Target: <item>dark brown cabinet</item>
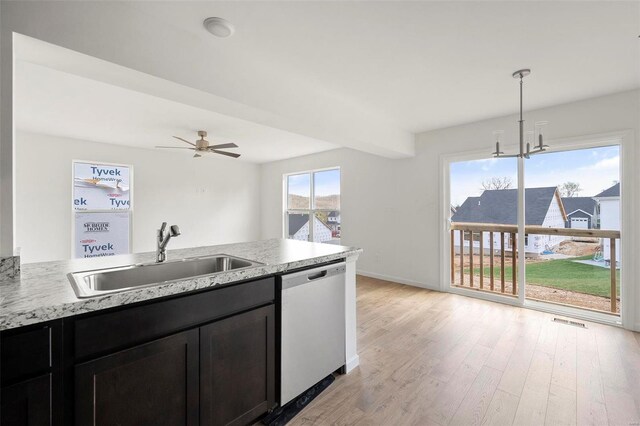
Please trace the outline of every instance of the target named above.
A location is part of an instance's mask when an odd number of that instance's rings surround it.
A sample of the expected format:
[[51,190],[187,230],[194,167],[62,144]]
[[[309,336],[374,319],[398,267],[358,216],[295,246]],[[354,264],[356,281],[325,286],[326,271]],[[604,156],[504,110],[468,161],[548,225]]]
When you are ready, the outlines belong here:
[[5,426],[47,426],[52,425],[51,386],[52,388],[51,374],[47,374],[6,387],[2,388],[2,400],[0,406],[0,425]]
[[198,329],[177,334],[78,365],[75,369],[75,425],[82,426],[92,424],[98,426],[118,425],[123,426],[156,425],[195,426],[199,424],[198,415],[198,372],[199,368],[198,353]]
[[223,425],[243,425],[251,423],[275,405],[275,307],[271,305],[200,327],[200,385],[201,393],[200,398],[201,426]]
[[196,292],[110,309],[2,332],[0,350],[0,426],[58,426],[62,425],[127,426],[194,426],[241,425],[253,423],[276,405],[276,278],[269,276]]
[[60,375],[61,363],[61,343],[62,329],[60,320],[3,331],[0,336],[0,426],[56,426],[62,424],[61,400],[62,396]]

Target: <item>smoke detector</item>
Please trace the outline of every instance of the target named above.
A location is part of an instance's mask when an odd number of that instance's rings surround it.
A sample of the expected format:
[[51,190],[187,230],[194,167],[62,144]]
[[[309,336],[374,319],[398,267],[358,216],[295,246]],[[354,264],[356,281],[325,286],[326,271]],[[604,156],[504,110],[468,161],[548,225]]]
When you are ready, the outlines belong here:
[[222,18],[218,17],[210,17],[203,20],[203,25],[205,29],[215,36],[221,38],[227,38],[233,35],[235,31],[234,25],[228,21]]

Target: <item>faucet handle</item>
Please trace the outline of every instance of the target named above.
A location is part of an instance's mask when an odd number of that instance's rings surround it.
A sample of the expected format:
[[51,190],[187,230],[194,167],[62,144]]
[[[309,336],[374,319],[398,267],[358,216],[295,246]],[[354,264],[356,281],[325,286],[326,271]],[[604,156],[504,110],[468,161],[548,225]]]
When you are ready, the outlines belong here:
[[170,228],[170,235],[173,237],[179,236],[180,235],[180,231],[178,226],[176,225],[172,225]]
[[167,225],[167,222],[163,222],[159,230],[159,232],[161,235],[164,234],[165,229]]

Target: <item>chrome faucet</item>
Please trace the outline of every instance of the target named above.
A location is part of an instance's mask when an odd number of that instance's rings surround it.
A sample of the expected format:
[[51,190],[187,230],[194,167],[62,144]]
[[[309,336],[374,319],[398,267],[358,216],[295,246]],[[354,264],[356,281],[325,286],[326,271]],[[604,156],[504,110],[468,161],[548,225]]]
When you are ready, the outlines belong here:
[[165,234],[165,229],[168,223],[163,222],[160,229],[158,229],[157,234],[157,243],[156,258],[156,262],[159,263],[166,261],[166,247],[169,241],[172,237],[176,237],[180,235],[180,231],[178,226],[174,225],[170,226],[169,232]]

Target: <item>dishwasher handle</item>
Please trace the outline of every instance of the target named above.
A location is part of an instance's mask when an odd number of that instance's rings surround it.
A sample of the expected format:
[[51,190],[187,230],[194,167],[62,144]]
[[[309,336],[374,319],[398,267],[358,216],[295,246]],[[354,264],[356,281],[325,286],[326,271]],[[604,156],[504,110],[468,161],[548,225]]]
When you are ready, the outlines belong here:
[[309,275],[307,275],[307,280],[310,281],[311,281],[322,278],[326,276],[327,276],[327,270],[324,270],[317,273]]
[[282,276],[282,290],[284,290],[330,277],[341,274],[345,274],[346,270],[346,262],[341,262],[341,263],[329,265],[309,270],[306,270]]

